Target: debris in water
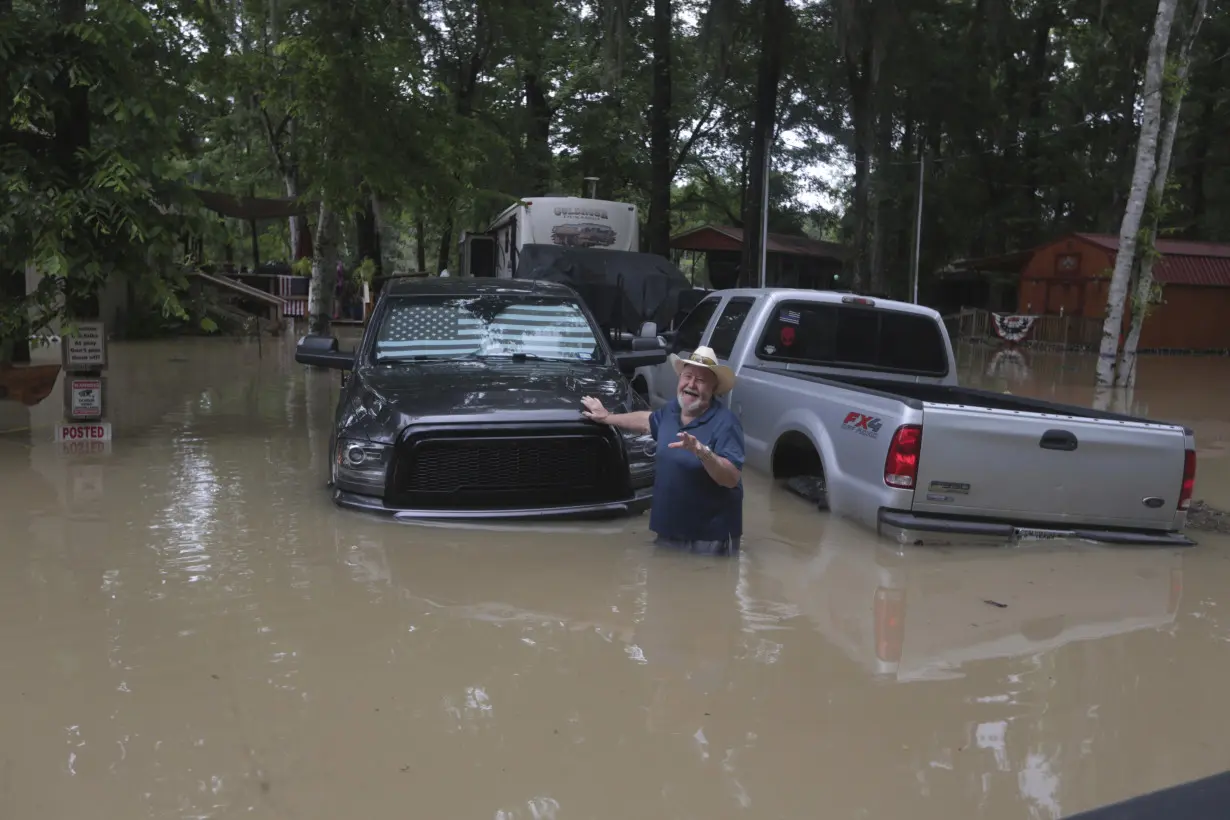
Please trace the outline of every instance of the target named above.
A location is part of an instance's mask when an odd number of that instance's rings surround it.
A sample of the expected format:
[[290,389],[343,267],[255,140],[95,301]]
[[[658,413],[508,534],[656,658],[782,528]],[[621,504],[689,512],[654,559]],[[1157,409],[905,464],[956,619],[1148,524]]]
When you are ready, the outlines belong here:
[[1000,602],[988,599],[984,599],[984,603],[999,608],[1007,608],[1008,605]]
[[828,509],[825,479],[821,476],[797,476],[787,480],[786,485],[787,489],[802,498],[816,504],[821,509]]
[[1189,529],[1230,534],[1230,512],[1216,509],[1203,500],[1193,502],[1188,512],[1186,526]]

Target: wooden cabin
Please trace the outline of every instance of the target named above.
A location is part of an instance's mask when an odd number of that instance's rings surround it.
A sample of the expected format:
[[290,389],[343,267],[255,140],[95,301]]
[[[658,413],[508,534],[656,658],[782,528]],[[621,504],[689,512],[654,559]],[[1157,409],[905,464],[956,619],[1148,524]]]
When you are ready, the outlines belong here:
[[[1159,239],[1156,246],[1162,256],[1153,267],[1154,278],[1162,285],[1162,304],[1154,306],[1143,327],[1140,351],[1161,351],[1224,352],[1230,349],[1230,244]],[[994,258],[960,261],[951,266],[952,273],[975,272],[984,275],[1016,273],[1016,312],[1023,315],[1077,317],[1089,320],[1104,319],[1111,274],[1118,251],[1118,237],[1110,234],[1074,233],[1033,249]],[[1125,331],[1130,325],[1130,311],[1125,317]]]

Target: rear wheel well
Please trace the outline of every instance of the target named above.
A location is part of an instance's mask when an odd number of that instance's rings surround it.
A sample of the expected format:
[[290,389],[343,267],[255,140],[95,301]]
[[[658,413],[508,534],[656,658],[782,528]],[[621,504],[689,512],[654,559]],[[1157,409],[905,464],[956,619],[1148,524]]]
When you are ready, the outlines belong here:
[[772,476],[777,479],[786,479],[798,476],[824,476],[824,471],[821,457],[809,438],[801,432],[791,431],[781,436],[775,445],[772,457]]

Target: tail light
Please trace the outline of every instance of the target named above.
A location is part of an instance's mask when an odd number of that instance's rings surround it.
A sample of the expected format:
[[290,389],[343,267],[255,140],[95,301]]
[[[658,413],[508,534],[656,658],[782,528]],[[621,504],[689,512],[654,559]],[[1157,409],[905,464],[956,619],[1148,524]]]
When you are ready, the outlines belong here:
[[913,489],[917,478],[919,457],[921,448],[922,427],[917,425],[905,425],[898,428],[894,434],[889,448],[884,470],[884,480],[887,486],[904,489]]
[[877,659],[884,662],[900,662],[903,650],[905,603],[905,591],[901,589],[891,589],[877,586],[874,596],[874,614],[875,650]]
[[1189,448],[1185,453],[1183,477],[1178,504],[1178,511],[1187,511],[1190,507],[1194,490],[1194,485],[1196,474],[1196,452]]

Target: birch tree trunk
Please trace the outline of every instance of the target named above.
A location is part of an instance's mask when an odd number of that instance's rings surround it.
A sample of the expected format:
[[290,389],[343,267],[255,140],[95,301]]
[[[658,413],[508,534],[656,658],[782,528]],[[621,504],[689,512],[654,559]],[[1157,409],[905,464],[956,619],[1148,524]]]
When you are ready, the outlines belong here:
[[337,215],[331,208],[327,197],[322,195],[319,209],[307,308],[308,316],[308,333],[312,335],[329,335],[331,322],[336,286],[336,231]]
[[[1173,79],[1175,90],[1166,97],[1167,109],[1152,187],[1152,194],[1156,205],[1148,229],[1150,243],[1155,242],[1169,170],[1190,64],[1192,48],[1206,13],[1207,0],[1197,0],[1191,19],[1187,24],[1174,69]],[[1154,281],[1152,274],[1155,256],[1151,253],[1141,260],[1139,279],[1134,297],[1131,324],[1117,370],[1115,384],[1120,387],[1135,387],[1137,350],[1144,322],[1149,311]]]
[[1109,288],[1107,307],[1096,370],[1096,387],[1098,392],[1104,392],[1113,386],[1124,313],[1137,246],[1137,236],[1156,167],[1158,138],[1160,127],[1165,60],[1170,31],[1178,0],[1159,0],[1153,33],[1149,46],[1143,91],[1143,119],[1137,144],[1135,164],[1127,203],[1121,225],[1118,250]]

